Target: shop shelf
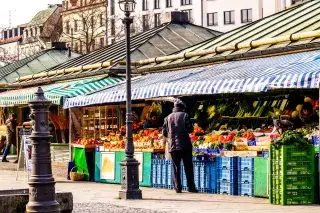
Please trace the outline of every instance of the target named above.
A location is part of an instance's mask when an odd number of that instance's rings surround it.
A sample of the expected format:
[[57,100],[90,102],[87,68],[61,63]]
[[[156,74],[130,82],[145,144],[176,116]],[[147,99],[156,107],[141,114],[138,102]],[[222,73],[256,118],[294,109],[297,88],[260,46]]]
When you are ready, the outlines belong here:
[[257,197],[268,197],[268,159],[263,157],[256,157],[254,160],[254,196]]
[[240,183],[253,184],[254,182],[254,170],[247,171],[243,171],[239,170],[238,173],[238,182]]
[[239,183],[238,188],[238,193],[240,196],[244,196],[253,197],[254,195],[254,185],[252,184],[243,183]]
[[220,156],[218,157],[217,158],[217,169],[230,169],[237,170],[237,165],[238,167],[237,161],[238,163],[238,157],[224,157]]
[[217,179],[220,183],[221,181],[224,182],[238,182],[238,171],[236,170],[221,169],[217,169]]
[[238,170],[250,170],[248,171],[254,170],[254,158],[250,157],[239,157],[238,160]]
[[219,194],[236,195],[238,195],[238,185],[237,183],[223,182],[218,182],[218,185],[217,190]]

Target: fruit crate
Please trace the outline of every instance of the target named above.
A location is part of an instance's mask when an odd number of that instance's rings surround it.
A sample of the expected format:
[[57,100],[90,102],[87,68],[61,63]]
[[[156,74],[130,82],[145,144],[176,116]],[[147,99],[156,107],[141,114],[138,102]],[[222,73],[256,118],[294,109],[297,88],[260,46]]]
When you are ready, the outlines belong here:
[[257,157],[253,160],[255,160],[254,165],[254,196],[257,197],[268,197],[268,159],[263,157]]
[[238,195],[238,183],[235,182],[233,183],[221,181],[222,182],[218,182],[217,186],[218,184],[217,190],[218,194],[236,195]]
[[250,157],[239,157],[238,160],[238,170],[242,170],[253,171],[254,169],[254,158]]
[[241,197],[242,196],[254,197],[254,185],[252,184],[243,183],[239,183],[238,186],[238,193]]
[[217,181],[219,182],[223,181],[224,182],[238,182],[238,171],[236,170],[222,169],[218,169],[216,170],[217,176]]
[[221,156],[217,157],[216,161],[217,165],[217,169],[222,169],[237,170],[238,162],[238,157],[228,157]]
[[241,183],[250,184],[254,184],[254,170],[246,171],[240,171],[239,169],[238,174],[238,182]]

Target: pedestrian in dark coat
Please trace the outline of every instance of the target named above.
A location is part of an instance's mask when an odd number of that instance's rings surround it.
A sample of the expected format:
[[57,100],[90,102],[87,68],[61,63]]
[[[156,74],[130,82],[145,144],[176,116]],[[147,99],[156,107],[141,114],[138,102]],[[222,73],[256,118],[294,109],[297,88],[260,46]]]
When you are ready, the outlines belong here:
[[188,191],[194,193],[198,192],[195,186],[194,179],[193,165],[192,158],[192,146],[189,134],[193,132],[193,126],[191,121],[188,115],[185,111],[186,106],[181,100],[177,100],[174,104],[173,112],[168,116],[165,119],[163,127],[163,135],[167,138],[168,146],[168,150],[171,155],[172,161],[173,161],[174,175],[173,179],[176,192],[180,194],[182,190],[181,179],[181,161],[183,161],[188,187]]

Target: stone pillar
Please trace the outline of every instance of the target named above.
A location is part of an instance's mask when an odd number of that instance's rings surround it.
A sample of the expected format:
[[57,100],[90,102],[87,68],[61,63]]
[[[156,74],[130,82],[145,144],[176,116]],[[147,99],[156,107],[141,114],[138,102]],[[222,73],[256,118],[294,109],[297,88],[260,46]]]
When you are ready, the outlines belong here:
[[52,171],[50,147],[50,140],[52,136],[50,135],[48,118],[49,108],[51,101],[49,101],[45,98],[43,90],[39,87],[35,95],[35,100],[28,102],[31,109],[31,113],[30,115],[32,127],[32,133],[30,137],[32,144],[32,167],[31,176],[29,180],[29,202],[26,207],[26,213],[60,213],[60,206],[56,199],[55,187],[55,183],[54,179],[52,175]]

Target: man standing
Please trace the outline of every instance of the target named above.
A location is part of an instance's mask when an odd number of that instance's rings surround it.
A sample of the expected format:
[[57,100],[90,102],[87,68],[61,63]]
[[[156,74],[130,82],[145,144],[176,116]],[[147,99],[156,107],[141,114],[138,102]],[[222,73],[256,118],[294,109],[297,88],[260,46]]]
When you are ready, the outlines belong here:
[[4,153],[3,152],[2,162],[9,162],[6,158],[10,151],[11,145],[17,146],[16,145],[16,133],[17,121],[16,116],[15,114],[11,114],[9,118],[6,122],[7,138],[7,144]]
[[167,117],[165,119],[163,127],[163,135],[167,138],[168,144],[168,150],[171,156],[173,163],[174,171],[174,175],[173,179],[176,192],[180,194],[182,190],[181,179],[181,160],[183,161],[187,180],[188,188],[189,192],[197,193],[198,191],[195,186],[194,179],[193,167],[192,158],[192,146],[189,134],[193,132],[193,126],[191,121],[188,115],[185,111],[186,106],[182,101],[178,99],[174,104],[173,112]]

